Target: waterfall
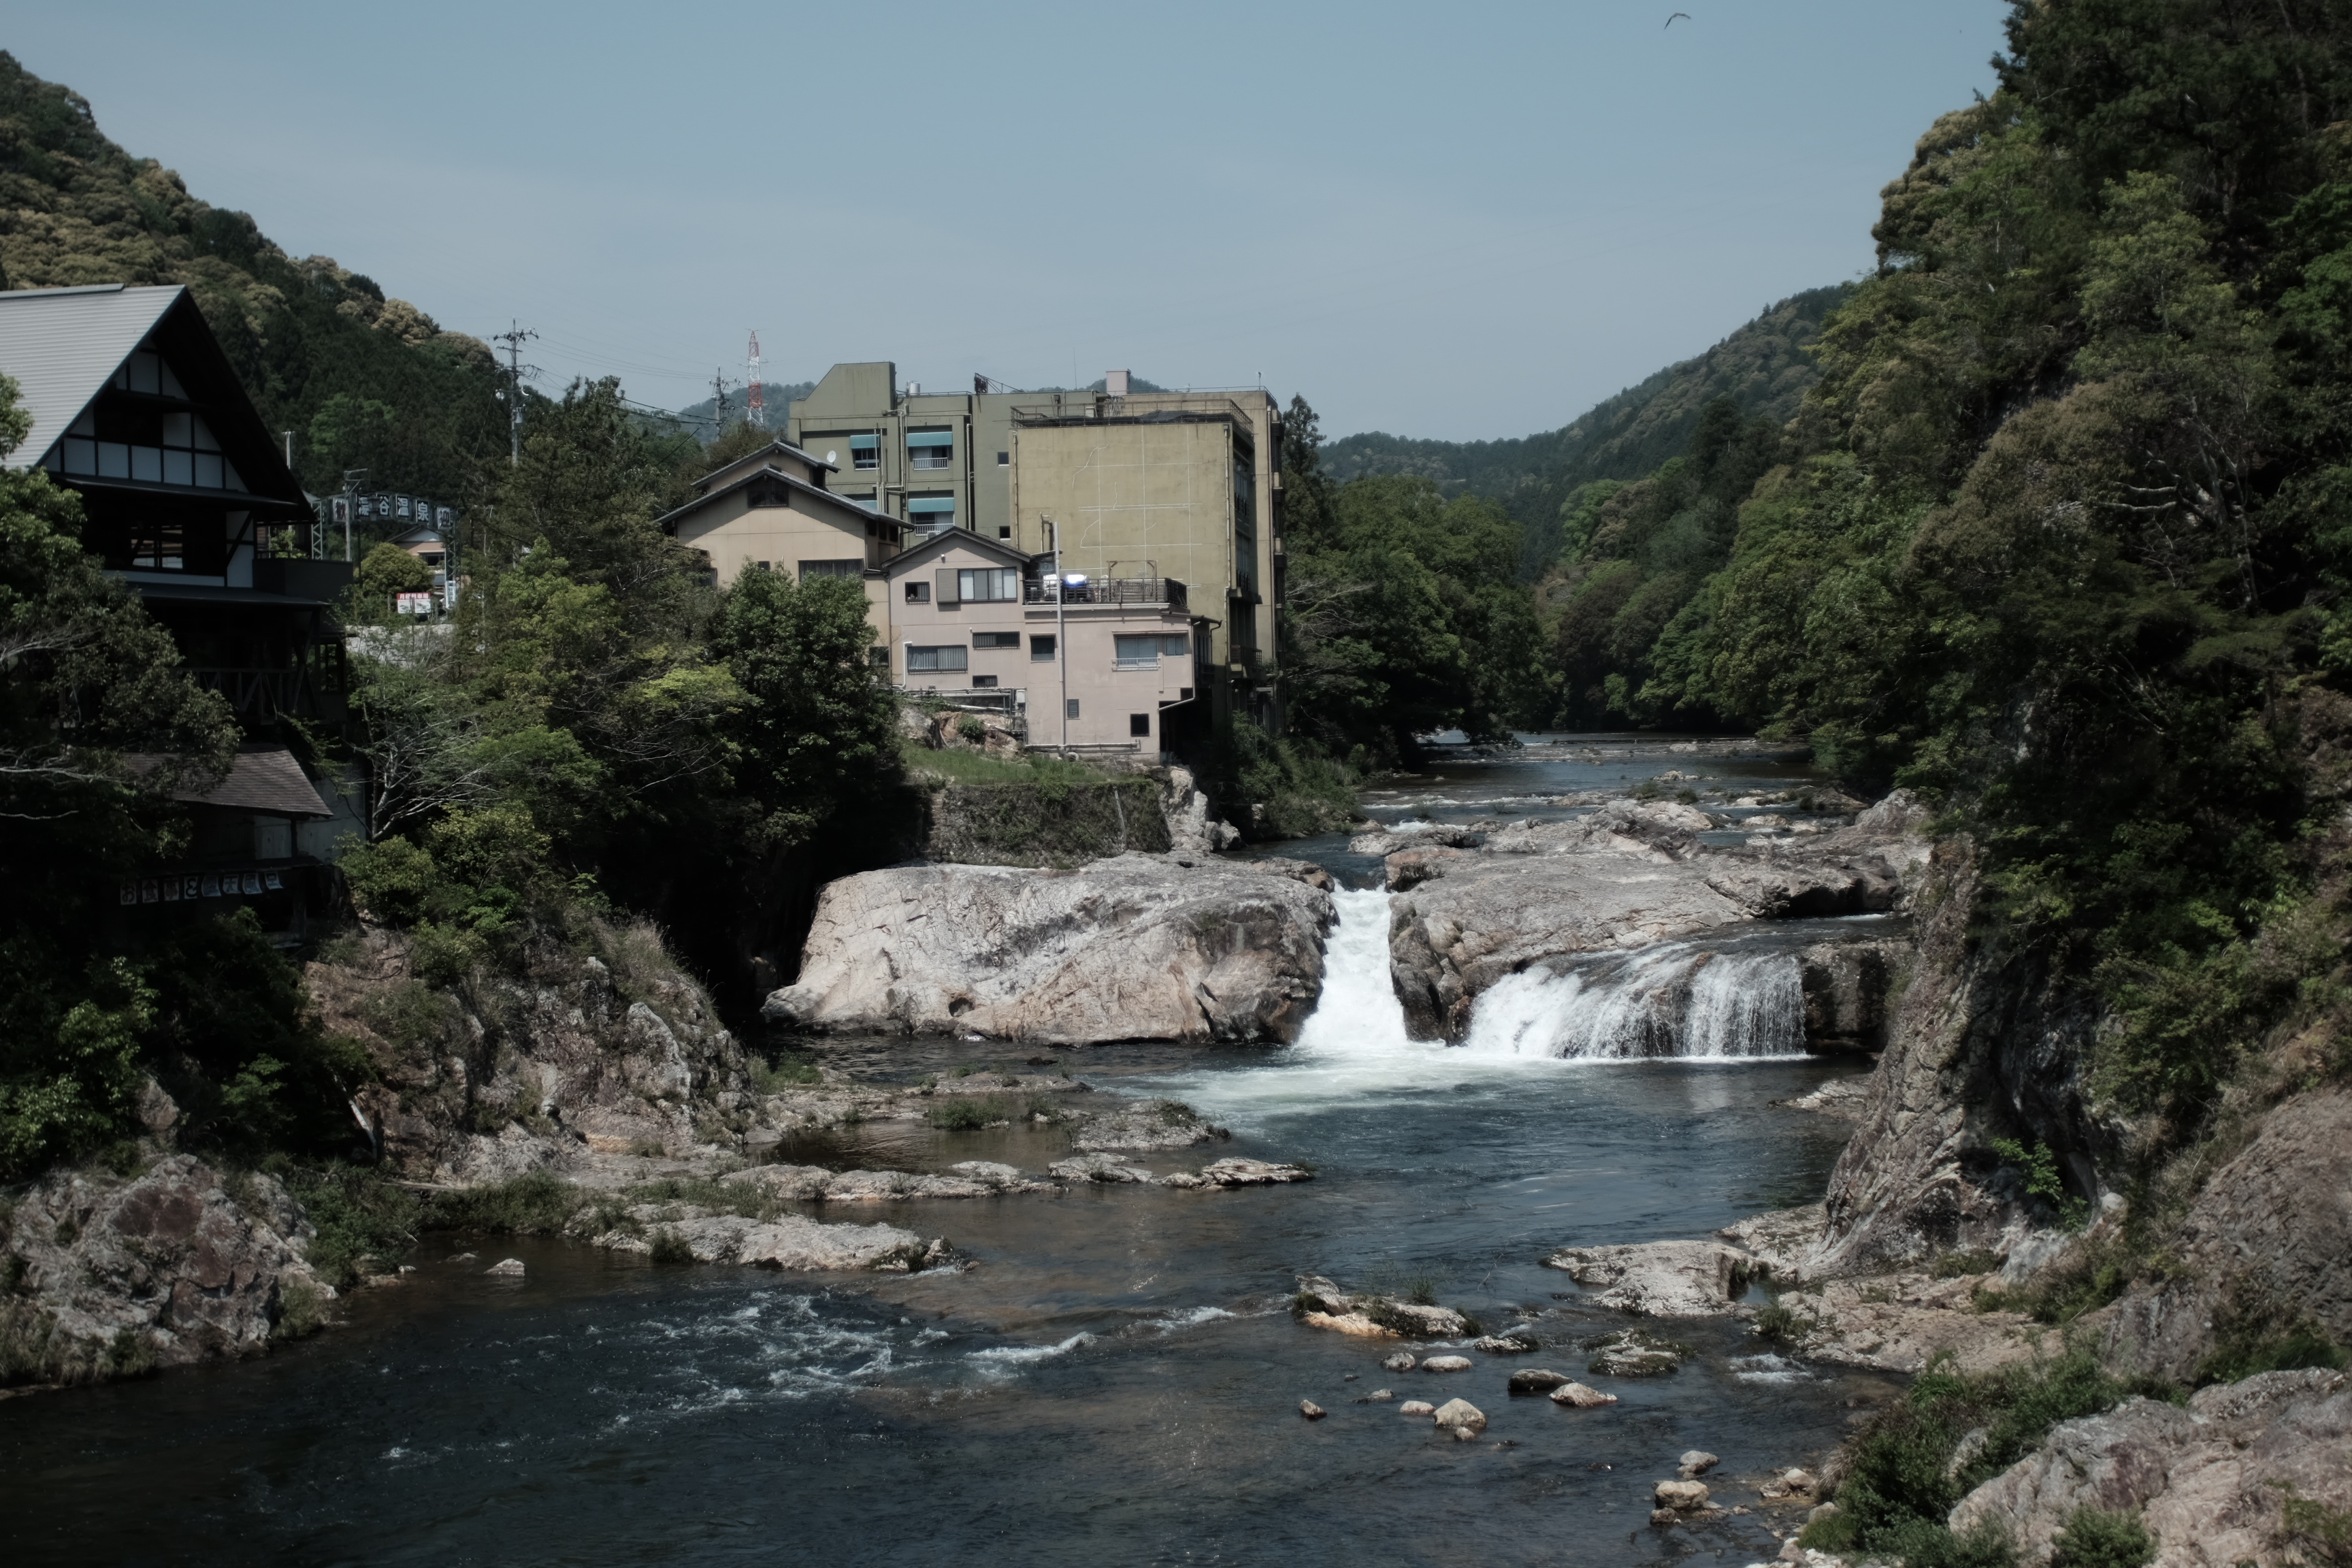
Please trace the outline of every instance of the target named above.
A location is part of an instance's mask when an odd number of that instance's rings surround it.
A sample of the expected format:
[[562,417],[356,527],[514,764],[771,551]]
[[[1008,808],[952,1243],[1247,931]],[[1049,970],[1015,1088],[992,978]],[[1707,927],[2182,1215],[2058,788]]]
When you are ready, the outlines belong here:
[[1798,1056],[1804,1053],[1804,1007],[1799,961],[1786,951],[1739,952],[1671,942],[1629,953],[1593,955],[1537,966],[1497,982],[1476,1000],[1465,1048],[1481,1055],[1550,1057],[1583,1060],[1666,1058],[1717,1060]]
[[1339,921],[1326,945],[1323,984],[1318,1005],[1303,1027],[1297,1047],[1318,1055],[1354,1056],[1410,1047],[1402,1008],[1396,996],[1390,967],[1390,893],[1381,889],[1338,889],[1333,895]]

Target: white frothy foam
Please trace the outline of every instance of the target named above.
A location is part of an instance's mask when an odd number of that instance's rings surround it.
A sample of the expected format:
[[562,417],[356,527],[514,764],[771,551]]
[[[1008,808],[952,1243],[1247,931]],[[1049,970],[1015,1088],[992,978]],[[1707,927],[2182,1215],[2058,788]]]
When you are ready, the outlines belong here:
[[1646,1059],[1727,1060],[1800,1057],[1804,1054],[1804,1013],[1801,971],[1795,956],[1786,952],[1726,952],[1686,942],[1669,942],[1628,955],[1602,955],[1534,968],[1503,978],[1478,998],[1465,1048],[1480,1055],[1537,1055],[1583,1060]]
[[988,1363],[1018,1365],[1031,1363],[1058,1357],[1093,1341],[1093,1333],[1081,1331],[1056,1344],[1034,1346],[998,1346],[970,1352],[968,1360]]

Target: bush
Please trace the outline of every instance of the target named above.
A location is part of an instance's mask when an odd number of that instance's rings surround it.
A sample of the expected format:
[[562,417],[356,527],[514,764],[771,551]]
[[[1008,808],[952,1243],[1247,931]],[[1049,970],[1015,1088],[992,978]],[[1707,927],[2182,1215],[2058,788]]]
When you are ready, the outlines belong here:
[[1273,737],[1247,718],[1236,716],[1233,724],[1233,783],[1241,799],[1265,806],[1264,824],[1280,837],[1302,837],[1339,831],[1361,816],[1357,787],[1360,775],[1357,768],[1330,757],[1309,740]]
[[580,1189],[541,1170],[507,1180],[456,1193],[435,1194],[428,1221],[436,1228],[468,1230],[497,1234],[548,1234],[560,1232],[588,1200]]
[[[1918,1376],[1903,1403],[1886,1407],[1853,1442],[1850,1472],[1838,1492],[1838,1513],[1809,1528],[1800,1542],[1808,1548],[1900,1556],[1912,1568],[1987,1568],[2012,1561],[2008,1542],[1987,1533],[1956,1539],[1943,1521],[1966,1493],[2025,1456],[2056,1423],[2105,1411],[2137,1392],[2169,1397],[2176,1391],[2147,1381],[2128,1382],[2109,1375],[2087,1349],[2071,1346],[2060,1358],[1968,1378],[1935,1367]],[[1954,1463],[1962,1436],[1981,1428],[1986,1437],[1963,1465]]]
[[2077,1509],[2055,1540],[2052,1568],[2145,1568],[2156,1556],[2159,1544],[2137,1516],[2120,1512],[2109,1512],[2086,1505]]
[[664,1227],[654,1234],[650,1246],[650,1261],[656,1266],[671,1266],[690,1265],[696,1261],[691,1247],[674,1228]]
[[822,1083],[822,1074],[813,1058],[784,1052],[773,1059],[753,1057],[748,1064],[754,1089],[761,1094],[772,1094],[793,1088]]
[[373,1259],[381,1267],[395,1263],[414,1244],[422,1212],[417,1198],[374,1170],[339,1163],[289,1173],[286,1184],[318,1233],[306,1256],[312,1268],[331,1284],[346,1289],[359,1279],[361,1259]]
[[942,1131],[977,1131],[992,1123],[1012,1121],[1015,1110],[1003,1096],[992,1095],[979,1099],[959,1099],[934,1105],[928,1110],[927,1118],[932,1127]]

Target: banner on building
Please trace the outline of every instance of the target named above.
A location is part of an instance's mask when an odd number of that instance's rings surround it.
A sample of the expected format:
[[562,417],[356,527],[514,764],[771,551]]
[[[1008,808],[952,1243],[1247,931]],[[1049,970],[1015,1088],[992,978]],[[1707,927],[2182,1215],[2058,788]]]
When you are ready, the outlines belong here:
[[404,615],[426,615],[431,612],[433,596],[429,592],[403,592],[395,595],[395,612]]

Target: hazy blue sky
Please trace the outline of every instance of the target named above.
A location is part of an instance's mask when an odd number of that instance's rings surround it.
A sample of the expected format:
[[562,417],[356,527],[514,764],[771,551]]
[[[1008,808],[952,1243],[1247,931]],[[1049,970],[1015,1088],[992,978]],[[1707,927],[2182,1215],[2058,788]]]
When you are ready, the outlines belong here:
[[1553,0],[1553,4],[755,5],[140,5],[79,0],[16,12],[0,39],[32,71],[87,94],[109,136],[178,170],[204,200],[249,211],[290,252],[330,254],[456,329],[485,335],[516,319],[543,334],[529,356],[551,374],[619,373],[633,397],[672,407],[699,399],[717,366],[740,378],[747,330],[758,328],[774,381],[814,377],[836,360],[895,359],[903,378],[950,390],[981,371],[1020,386],[1061,384],[1123,366],[1168,385],[1255,384],[1310,398],[1332,435],[1370,428],[1461,439],[1554,428],[1603,396],[1716,341],[1770,300],[1868,268],[1877,194],[1937,114],[1987,89],[2005,5],[1990,0]]

